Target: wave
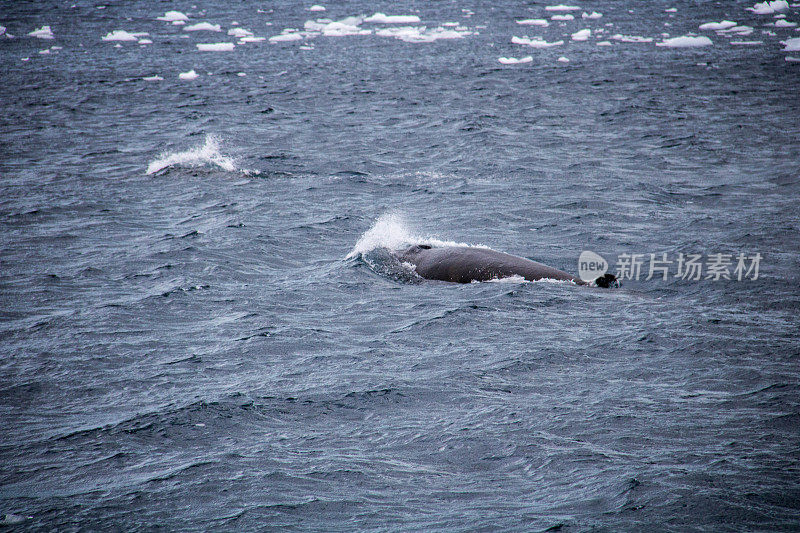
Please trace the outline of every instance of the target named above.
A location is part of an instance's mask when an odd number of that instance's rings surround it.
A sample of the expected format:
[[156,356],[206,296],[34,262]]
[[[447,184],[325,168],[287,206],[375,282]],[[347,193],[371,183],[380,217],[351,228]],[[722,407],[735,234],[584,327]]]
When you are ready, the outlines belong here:
[[165,153],[148,165],[146,173],[149,175],[154,174],[166,168],[177,165],[195,167],[207,164],[212,164],[230,172],[237,170],[234,158],[223,155],[220,148],[220,142],[216,136],[210,134],[206,136],[204,144],[195,148],[180,152]]

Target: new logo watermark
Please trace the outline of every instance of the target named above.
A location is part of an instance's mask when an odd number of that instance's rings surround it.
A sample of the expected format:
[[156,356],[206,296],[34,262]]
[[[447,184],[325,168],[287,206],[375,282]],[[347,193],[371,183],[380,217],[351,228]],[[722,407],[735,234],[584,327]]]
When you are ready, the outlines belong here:
[[[764,257],[759,253],[748,255],[744,253],[735,254],[713,253],[709,254],[679,253],[671,255],[663,251],[663,253],[637,254],[622,253],[617,256],[615,275],[619,281],[628,280],[643,280],[648,281],[654,279],[665,281],[671,278],[694,281],[707,280],[711,281],[728,280],[758,280],[761,261]],[[609,270],[609,263],[600,255],[591,251],[582,251],[578,261],[578,272],[581,279],[588,282],[595,280]]]

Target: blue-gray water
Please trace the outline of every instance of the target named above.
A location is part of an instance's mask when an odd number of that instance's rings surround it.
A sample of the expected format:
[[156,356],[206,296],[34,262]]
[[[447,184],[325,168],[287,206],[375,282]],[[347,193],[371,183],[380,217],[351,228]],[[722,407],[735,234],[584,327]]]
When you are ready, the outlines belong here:
[[[332,2],[325,12],[309,12],[307,2],[1,2],[0,52],[0,511],[17,529],[52,530],[545,530],[775,531],[800,529],[800,290],[800,65],[779,41],[800,36],[795,27],[768,26],[780,19],[747,11],[748,2],[584,1],[574,20],[542,27],[518,25],[515,20],[552,17],[542,2]],[[419,281],[392,263],[379,246],[427,238],[486,245],[576,273],[579,252],[591,249],[612,260],[624,253],[763,254],[758,279],[629,281],[615,291],[552,283],[453,284]],[[239,42],[226,31],[237,26],[264,38],[324,17],[337,20],[376,13],[420,16],[420,24],[359,23],[370,35],[307,35],[296,41],[237,43],[233,51],[199,52],[196,43]],[[427,26],[428,32],[448,22],[461,38],[412,43],[374,32],[392,26]],[[156,19],[172,9],[222,29],[194,32]],[[754,28],[748,36],[699,31],[701,23],[724,20]],[[710,37],[714,45],[683,49],[655,45],[692,32]],[[101,40],[114,30],[149,33],[150,44]],[[526,35],[564,44],[540,49],[510,42]],[[530,56],[531,62],[503,66],[497,58]],[[49,24],[54,40],[26,35]],[[652,38],[653,42],[621,42],[614,34]],[[589,41],[572,41],[571,33],[592,28]],[[800,22],[800,7],[782,12],[790,22]],[[197,80],[177,78],[194,68]]]

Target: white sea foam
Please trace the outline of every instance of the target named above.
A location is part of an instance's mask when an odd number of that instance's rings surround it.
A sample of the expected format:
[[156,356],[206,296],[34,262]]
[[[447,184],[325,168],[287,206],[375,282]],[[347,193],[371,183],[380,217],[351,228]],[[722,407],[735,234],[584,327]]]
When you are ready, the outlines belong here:
[[582,29],[577,32],[573,33],[571,37],[575,41],[584,41],[588,40],[591,35],[591,29]]
[[184,166],[195,167],[210,164],[216,165],[224,170],[231,172],[236,171],[235,160],[222,154],[220,148],[220,144],[217,138],[212,135],[207,135],[204,144],[198,147],[181,152],[175,152],[162,154],[159,158],[151,162],[147,168],[146,173],[150,175],[172,166]]
[[472,245],[451,241],[445,241],[432,237],[423,237],[414,233],[408,226],[403,216],[396,213],[386,213],[378,218],[373,224],[359,239],[345,258],[349,259],[354,258],[380,248],[385,248],[391,250],[398,250],[416,244],[425,244],[436,247],[471,246],[469,247],[488,248],[482,245]]
[[786,10],[789,8],[787,0],[774,0],[772,1],[768,1],[757,3],[752,7],[746,8],[756,14],[772,14]]
[[592,13],[583,12],[582,17],[584,19],[598,19],[602,18],[603,14],[595,11],[590,12]]
[[206,22],[198,23],[184,27],[183,30],[191,32],[194,31],[211,31],[218,32],[222,31],[220,24],[213,24]]
[[789,52],[795,52],[800,51],[800,38],[791,38],[784,41],[779,41],[786,46],[782,50],[784,51]]
[[578,6],[573,6],[569,5],[559,4],[560,5],[546,6],[545,9],[547,11],[573,11],[582,9]]
[[157,16],[157,20],[170,22],[183,21],[188,21],[188,16],[181,12],[177,11],[167,11],[164,16],[158,17]]
[[30,36],[42,39],[54,39],[54,35],[49,25],[45,25],[27,34]]
[[522,25],[531,25],[545,27],[549,27],[549,22],[545,19],[523,19],[521,20],[517,20],[516,23]]
[[102,37],[102,41],[137,41],[138,37],[132,33],[128,32],[124,30],[115,30]]
[[696,36],[682,36],[674,38],[666,39],[658,44],[657,42],[655,46],[677,48],[683,48],[700,47],[712,45],[714,44],[708,37],[702,36],[694,37]]
[[218,43],[200,43],[196,44],[199,51],[233,51],[235,48],[235,44],[231,42],[222,42]]
[[562,15],[553,15],[550,20],[557,21],[567,21],[574,20],[574,16],[570,14],[566,14]]
[[526,37],[520,37],[512,36],[511,42],[514,44],[527,45],[536,48],[546,48],[565,44],[563,40],[552,42],[548,42],[538,37],[530,38]]
[[185,72],[183,72],[179,73],[179,79],[184,80],[190,81],[195,79],[199,77],[199,75],[193,68],[192,70]]
[[726,20],[719,22],[712,22],[701,24],[699,27],[700,30],[723,30],[731,28],[737,26],[737,22]]
[[529,63],[533,61],[533,56],[527,56],[522,58],[504,57],[499,57],[498,60],[501,64],[510,65],[516,64]]
[[377,12],[371,16],[364,19],[364,22],[381,23],[399,23],[403,24],[416,23],[420,23],[420,18],[415,15],[387,15]]

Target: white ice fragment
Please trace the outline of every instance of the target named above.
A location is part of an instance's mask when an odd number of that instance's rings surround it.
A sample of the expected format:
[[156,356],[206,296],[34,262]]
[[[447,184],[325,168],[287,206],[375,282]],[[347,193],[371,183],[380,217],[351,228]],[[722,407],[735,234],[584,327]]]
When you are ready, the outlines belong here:
[[670,13],[674,13],[678,11],[677,8],[669,8],[664,10],[666,11],[664,12]]
[[577,6],[573,6],[569,5],[559,4],[560,5],[546,6],[545,9],[547,11],[571,11],[580,10],[581,8]]
[[399,23],[401,24],[416,23],[420,22],[420,18],[415,15],[387,15],[377,12],[371,16],[364,19],[364,22],[381,23]]
[[184,27],[184,31],[209,31],[220,32],[222,27],[218,24],[213,24],[206,22],[202,22],[198,23]]
[[188,16],[181,12],[177,11],[167,11],[164,16],[158,17],[157,16],[157,20],[165,21],[169,22],[184,21],[188,21]]
[[102,37],[102,41],[136,41],[138,40],[137,36],[124,30],[115,30]]
[[553,15],[550,20],[557,21],[566,21],[573,20],[574,16],[570,14],[566,14],[562,15]]
[[504,57],[499,57],[498,60],[501,64],[508,65],[525,63],[529,63],[533,61],[533,56],[527,56],[522,58]]
[[302,40],[303,36],[299,33],[295,32],[293,33],[287,33],[273,36],[269,38],[269,42],[288,42]]
[[775,27],[780,28],[784,28],[793,27],[797,26],[797,23],[787,21],[784,19],[780,19],[775,22]]
[[609,41],[601,41],[596,43],[597,46],[612,46],[612,43]]
[[756,14],[764,15],[765,14],[772,14],[786,10],[789,8],[787,0],[773,0],[757,3],[753,7],[745,8],[748,10]]
[[254,35],[253,32],[243,28],[233,28],[228,30],[227,34],[238,38],[251,37]]
[[30,36],[42,39],[54,39],[54,35],[49,25],[45,25],[27,34]]
[[164,78],[158,75],[152,75],[154,76],[143,77],[142,79],[145,81],[163,81]]
[[786,62],[800,62],[800,57],[786,56],[785,59]]
[[595,11],[590,12],[592,13],[583,12],[582,17],[584,19],[598,19],[602,18],[603,14]]
[[591,30],[587,28],[588,29],[582,29],[577,32],[573,33],[571,37],[573,41],[584,41],[588,40],[591,35]]
[[535,48],[545,48],[562,45],[565,41],[561,40],[553,42],[548,42],[538,37],[531,38],[525,37],[520,37],[512,36],[511,42],[514,44],[526,45]]
[[564,63],[568,63],[570,60],[566,57],[564,56],[562,56],[558,58],[558,61]]
[[700,47],[712,45],[714,44],[708,37],[702,36],[697,37],[693,36],[682,36],[674,38],[666,39],[660,43],[656,43],[656,46],[664,47],[679,48]]
[[192,69],[193,70],[191,70],[187,72],[183,72],[179,73],[179,79],[184,80],[193,80],[197,78],[199,76],[196,71]]
[[779,41],[785,45],[782,51],[791,52],[795,52],[800,51],[800,37],[796,38],[791,38],[784,41]]
[[648,43],[653,41],[653,38],[649,38],[638,36],[631,36],[620,34],[616,34],[611,37],[611,39],[616,40],[621,42],[632,43]]
[[522,25],[531,25],[545,27],[549,27],[549,22],[545,19],[523,19],[521,20],[517,20],[516,23]]
[[764,41],[730,41],[729,44],[734,45],[740,45],[749,46],[762,45]]
[[737,26],[737,22],[726,20],[719,22],[712,22],[701,24],[699,27],[700,30],[723,30],[731,28]]
[[319,12],[324,11],[327,9],[323,6],[319,5],[313,5],[307,9],[310,11]]
[[200,43],[196,44],[199,51],[231,51],[235,49],[235,44],[231,42],[222,42],[218,43]]

